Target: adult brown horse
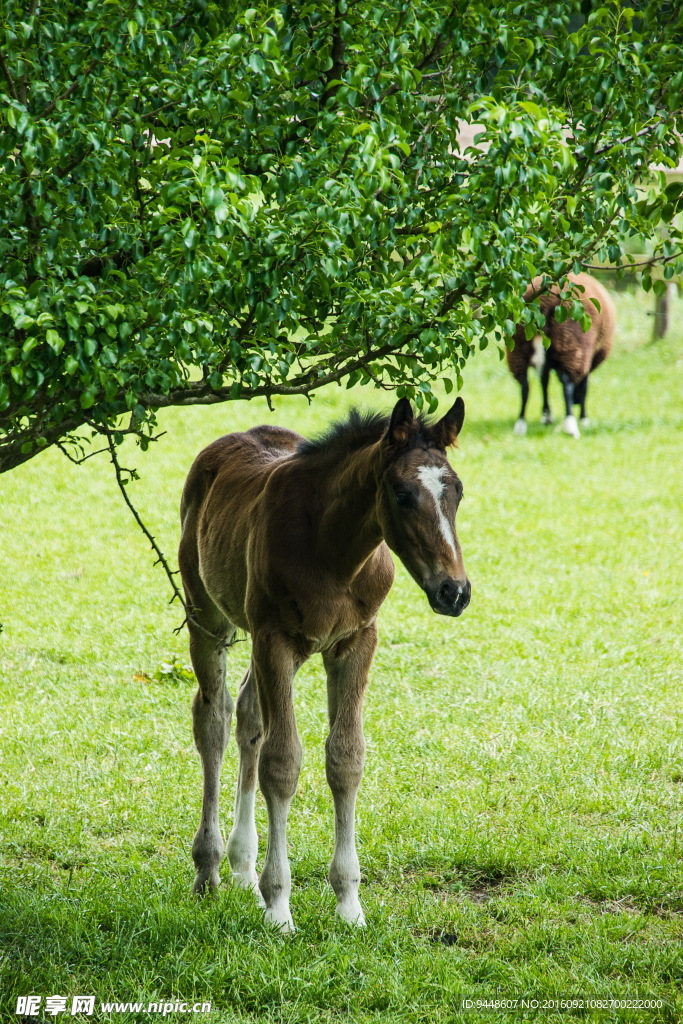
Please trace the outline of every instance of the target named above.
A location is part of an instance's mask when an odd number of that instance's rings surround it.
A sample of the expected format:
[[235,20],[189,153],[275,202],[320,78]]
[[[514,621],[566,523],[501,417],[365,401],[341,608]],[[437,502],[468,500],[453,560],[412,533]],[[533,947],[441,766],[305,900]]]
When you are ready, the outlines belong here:
[[[193,705],[194,738],[202,760],[204,785],[201,820],[192,848],[196,869],[195,892],[217,885],[223,849],[218,812],[221,766],[234,706],[225,686],[225,651],[238,628],[252,635],[251,663],[238,692],[236,735],[239,751],[239,769],[233,829],[227,847],[233,877],[262,896],[267,919],[287,932],[293,928],[289,904],[291,881],[286,845],[287,817],[300,772],[301,753],[292,700],[293,678],[298,668],[314,653],[321,653],[326,670],[330,729],[326,745],[326,772],[335,805],[335,842],[329,877],[337,898],[337,912],[346,922],[365,923],[358,895],[360,871],[355,845],[355,803],[364,763],[362,703],[377,639],[376,615],[393,582],[394,570],[389,548],[397,554],[438,613],[457,617],[467,606],[471,593],[453,523],[463,487],[447,460],[446,448],[455,442],[465,415],[461,398],[436,424],[414,416],[409,401],[400,399],[389,418],[354,414],[314,442],[286,429],[262,426],[221,438],[199,453],[183,489],[179,560],[189,611],[190,651],[199,686]],[[260,882],[256,873],[258,841],[253,815],[257,777],[269,812],[267,852]]]

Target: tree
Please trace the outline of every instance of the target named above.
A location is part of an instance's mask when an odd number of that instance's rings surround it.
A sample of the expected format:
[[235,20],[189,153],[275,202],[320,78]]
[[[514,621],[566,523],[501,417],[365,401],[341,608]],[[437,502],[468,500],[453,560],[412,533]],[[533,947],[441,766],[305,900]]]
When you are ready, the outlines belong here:
[[[675,214],[682,190],[648,167],[675,165],[681,151],[683,13],[678,3],[569,0],[489,3],[484,0],[327,0],[280,5],[136,0],[4,0],[0,33],[1,133],[0,316],[0,471],[13,468],[52,444],[65,445],[84,425],[105,433],[113,446],[131,431],[147,444],[158,407],[310,392],[330,381],[381,383],[433,410],[432,381],[443,374],[449,391],[469,356],[490,338],[509,343],[516,322],[538,315],[521,300],[528,279],[540,273],[556,280],[597,260],[621,261],[624,239],[634,234],[654,239],[651,259],[639,269],[647,285],[652,264],[660,262],[666,279],[681,267],[681,234],[673,227],[661,238],[655,227]],[[482,125],[476,145],[461,153],[457,139],[462,122]]]

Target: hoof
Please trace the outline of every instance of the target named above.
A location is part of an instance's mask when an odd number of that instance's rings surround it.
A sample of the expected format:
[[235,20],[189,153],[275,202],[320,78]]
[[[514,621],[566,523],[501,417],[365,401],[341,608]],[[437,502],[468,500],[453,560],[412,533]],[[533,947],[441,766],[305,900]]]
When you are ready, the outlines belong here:
[[265,908],[264,918],[267,923],[273,925],[281,934],[291,934],[296,931],[291,914],[288,907],[275,907]]
[[514,423],[513,434],[515,436],[525,436],[527,432],[527,424],[525,420],[520,418]]
[[244,890],[250,890],[254,895],[260,907],[265,908],[265,902],[259,889],[258,878],[255,871],[250,872],[232,872],[232,878],[233,884]]
[[209,892],[217,888],[220,884],[221,880],[217,868],[207,873],[203,871],[197,873],[193,886],[193,893],[199,896],[203,896]]
[[580,433],[576,418],[572,415],[565,417],[562,426],[562,432],[577,439],[580,439]]
[[359,902],[357,900],[347,903],[338,903],[336,909],[336,915],[346,923],[352,926],[361,928],[366,926],[365,916]]
[[579,422],[581,429],[586,429],[590,427],[590,419],[587,417],[582,417]]
[[541,422],[544,425],[550,425],[554,422],[552,414],[549,410],[542,413]]
[[193,891],[199,895],[203,895],[208,891],[215,889],[220,883],[219,867],[223,858],[224,846],[219,829],[211,824],[206,824],[202,821],[193,841],[192,850],[192,857],[196,873]]

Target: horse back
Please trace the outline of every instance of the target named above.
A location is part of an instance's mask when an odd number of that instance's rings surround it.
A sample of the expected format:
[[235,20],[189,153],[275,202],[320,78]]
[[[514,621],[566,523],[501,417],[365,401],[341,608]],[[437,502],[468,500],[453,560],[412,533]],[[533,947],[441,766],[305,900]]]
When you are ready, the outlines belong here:
[[[577,293],[591,320],[591,325],[585,333],[578,322],[572,319],[559,322],[555,319],[555,309],[561,303],[558,286],[537,296],[543,280],[539,277],[534,279],[527,288],[524,299],[528,302],[536,297],[546,321],[545,332],[550,340],[548,356],[551,365],[560,366],[567,372],[574,383],[578,383],[607,357],[612,347],[616,318],[613,302],[604,287],[589,274],[569,274],[568,281],[581,285],[584,291]],[[518,325],[515,336],[515,345],[513,351],[507,354],[509,367],[514,376],[520,381],[524,379],[533,354],[533,342],[526,339],[523,327]]]
[[183,491],[181,502],[181,521],[183,525],[190,510],[203,503],[216,482],[233,487],[237,484],[245,484],[263,477],[263,473],[273,462],[293,453],[299,443],[303,440],[301,436],[284,428],[266,425],[253,428],[245,432],[234,433],[221,437],[202,450],[196,458],[190,470]]
[[[582,286],[583,290],[580,294],[580,300],[591,320],[590,328],[585,333],[578,322],[570,319],[559,323],[553,319],[549,333],[552,351],[575,384],[584,378],[608,356],[612,346],[616,317],[613,303],[605,288],[588,274],[570,275],[570,280]],[[549,312],[557,303],[557,297],[551,293],[546,298]]]
[[[182,532],[179,553],[179,564],[186,589],[196,608],[206,605],[206,595],[226,613],[231,612],[230,620],[235,625],[245,628],[240,615],[233,614],[238,606],[241,613],[246,585],[246,552],[250,523],[273,468],[293,454],[303,438],[286,428],[264,425],[243,432],[224,435],[199,452],[189,472],[181,499],[181,522]],[[233,594],[232,608],[226,609],[221,596]]]

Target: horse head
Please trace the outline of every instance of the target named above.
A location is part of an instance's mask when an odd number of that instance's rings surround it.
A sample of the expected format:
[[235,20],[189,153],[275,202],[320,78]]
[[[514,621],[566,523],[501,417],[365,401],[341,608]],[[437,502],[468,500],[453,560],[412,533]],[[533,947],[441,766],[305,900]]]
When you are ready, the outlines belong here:
[[458,397],[451,409],[435,424],[414,416],[409,400],[402,398],[394,407],[388,428],[382,440],[382,476],[378,499],[378,516],[386,542],[427,596],[431,607],[436,613],[459,616],[470,601],[471,586],[465,572],[462,555],[455,528],[456,512],[463,493],[462,484],[447,460],[446,449],[455,443],[464,419],[464,402]]

